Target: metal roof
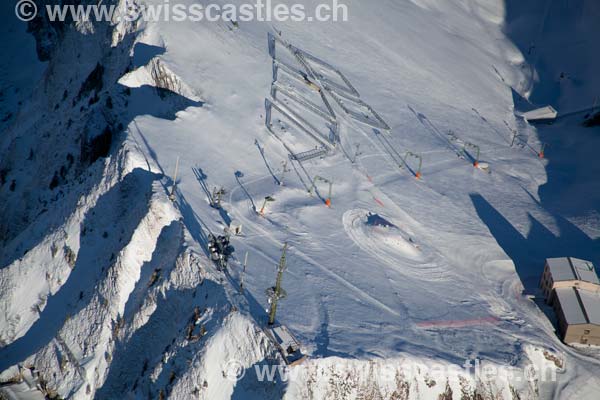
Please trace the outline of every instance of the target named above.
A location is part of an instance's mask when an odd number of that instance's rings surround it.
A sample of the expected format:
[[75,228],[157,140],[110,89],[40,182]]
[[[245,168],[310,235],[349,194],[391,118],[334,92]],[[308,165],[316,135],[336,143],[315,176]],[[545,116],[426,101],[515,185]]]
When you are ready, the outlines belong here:
[[598,277],[593,264],[589,261],[567,257],[562,258],[552,258],[547,260],[547,263],[553,278],[554,282],[575,280],[579,280],[597,284],[600,284],[600,280]]
[[569,258],[575,270],[578,275],[580,280],[598,284],[600,284],[600,281],[595,270],[594,266],[591,262],[579,259],[573,258]]
[[560,288],[556,290],[556,294],[567,323],[570,325],[577,324],[584,324],[588,323],[578,298],[577,293],[575,288]]
[[578,292],[584,307],[587,316],[590,323],[600,325],[600,295],[583,289]]
[[571,325],[588,324],[593,324],[600,325],[600,295],[597,293],[572,287],[570,288],[562,288],[556,289],[556,294],[567,323]]
[[540,108],[524,113],[523,116],[526,120],[531,121],[549,119],[555,119],[559,113],[551,106],[548,106]]
[[299,346],[296,340],[285,326],[278,326],[271,329],[271,331],[275,339],[281,347],[287,350],[289,347],[296,348]]

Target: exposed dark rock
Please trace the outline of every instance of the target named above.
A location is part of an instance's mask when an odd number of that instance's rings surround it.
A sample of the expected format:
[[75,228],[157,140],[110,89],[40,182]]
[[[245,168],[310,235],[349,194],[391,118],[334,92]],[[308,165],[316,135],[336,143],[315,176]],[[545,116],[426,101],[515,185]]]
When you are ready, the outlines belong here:
[[[94,69],[82,84],[78,94],[74,100],[74,104],[75,103],[79,102],[82,98],[87,97],[90,93],[94,92],[94,98],[97,99],[98,92],[102,90],[103,86],[103,82],[104,68],[99,62]],[[89,104],[94,104],[97,100],[93,102],[91,100]]]
[[81,158],[83,162],[93,163],[99,158],[108,156],[111,147],[113,135],[113,130],[110,126],[106,126],[102,133],[92,138],[91,140],[84,142]]

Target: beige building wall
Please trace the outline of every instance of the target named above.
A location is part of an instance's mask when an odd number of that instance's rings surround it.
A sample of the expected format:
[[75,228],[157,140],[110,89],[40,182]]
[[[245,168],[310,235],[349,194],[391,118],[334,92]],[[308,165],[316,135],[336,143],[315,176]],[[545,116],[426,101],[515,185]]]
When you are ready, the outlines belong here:
[[579,344],[600,345],[600,326],[589,324],[583,325],[569,325],[563,337],[563,341],[568,344],[577,343]]
[[572,343],[596,345],[600,346],[600,326],[592,324],[568,325],[566,321],[565,316],[559,302],[554,303],[554,309],[558,319],[559,331],[561,339],[568,344],[574,344]]
[[592,324],[568,325],[559,301],[555,301],[555,289],[575,287],[600,294],[600,286],[589,282],[575,280],[554,282],[547,262],[540,282],[540,287],[543,291],[546,302],[552,305],[555,311],[558,321],[559,333],[562,340],[568,344],[587,344],[600,346],[600,326]]
[[600,293],[600,285],[584,281],[574,280],[554,282],[547,263],[546,262],[545,266],[540,283],[540,286],[543,291],[545,299],[547,303],[552,304],[553,300],[553,290],[560,288],[577,287],[591,292]]

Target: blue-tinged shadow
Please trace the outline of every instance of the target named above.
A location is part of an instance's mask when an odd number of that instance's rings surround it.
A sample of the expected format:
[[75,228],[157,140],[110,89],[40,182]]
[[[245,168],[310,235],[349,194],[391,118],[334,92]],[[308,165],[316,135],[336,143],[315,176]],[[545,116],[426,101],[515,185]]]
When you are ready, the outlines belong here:
[[596,262],[600,262],[600,247],[598,241],[593,240],[578,228],[567,220],[556,215],[555,220],[560,234],[555,235],[530,214],[530,229],[527,236],[523,236],[513,225],[482,196],[478,194],[471,194],[470,197],[480,219],[485,223],[499,245],[513,261],[518,275],[523,284],[526,293],[531,294],[536,292],[546,258],[571,256]]

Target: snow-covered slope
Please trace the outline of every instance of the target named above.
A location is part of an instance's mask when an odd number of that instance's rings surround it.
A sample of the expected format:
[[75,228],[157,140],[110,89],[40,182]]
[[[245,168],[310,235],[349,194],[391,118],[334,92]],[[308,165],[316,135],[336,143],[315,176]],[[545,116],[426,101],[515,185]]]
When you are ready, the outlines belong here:
[[[139,398],[340,399],[363,398],[426,399],[474,398],[507,399],[595,399],[600,391],[600,360],[566,346],[556,337],[550,311],[534,295],[545,257],[567,255],[600,261],[596,166],[583,172],[580,157],[598,148],[598,130],[578,128],[582,116],[567,116],[551,127],[529,127],[514,112],[532,106],[518,94],[538,103],[581,106],[570,97],[589,98],[595,79],[592,69],[577,64],[577,82],[550,98],[536,91],[544,75],[533,71],[554,71],[555,53],[532,54],[524,43],[543,40],[546,23],[567,14],[574,28],[545,39],[557,47],[564,36],[575,42],[599,30],[588,21],[597,10],[594,1],[570,1],[569,14],[549,1],[531,1],[531,9],[515,1],[487,0],[439,1],[347,0],[351,21],[338,23],[168,22],[105,24],[61,28],[47,63],[29,63],[36,83],[25,85],[17,72],[3,75],[1,82],[32,94],[3,107],[14,114],[2,126],[0,169],[6,177],[0,188],[0,380],[16,380],[33,367],[41,389],[48,395],[78,398]],[[299,163],[288,161],[288,150],[265,127],[265,98],[270,97],[273,69],[267,40],[270,33],[338,68],[390,128],[389,136],[356,121],[333,102],[340,127],[341,146],[328,157]],[[296,334],[310,358],[288,382],[261,382],[254,368],[282,362],[265,333],[267,298],[284,241],[290,245],[283,284],[289,296],[279,304],[278,321]],[[244,235],[232,238],[236,251],[228,272],[218,271],[207,257],[207,234],[221,232],[233,218],[243,223]],[[474,358],[488,365],[521,371],[517,380],[495,375],[488,383],[465,369],[433,379],[429,371],[459,366]],[[14,47],[11,54],[34,58],[34,44],[22,26],[10,26]],[[315,175],[333,182],[332,208],[324,205],[326,185],[317,187],[317,196],[306,193]],[[523,380],[522,371],[532,367],[557,371],[556,380]],[[209,207],[209,195],[215,186],[226,190],[221,211]],[[244,253],[249,254],[244,293],[238,293]],[[249,369],[237,383],[227,373],[232,364]],[[180,169],[174,202],[168,200],[177,161]],[[266,195],[275,197],[263,218],[256,213]],[[298,146],[314,147],[306,137],[283,136]],[[477,148],[490,171],[472,167]],[[584,42],[585,51],[570,54],[585,65],[591,44]],[[564,182],[572,183],[573,197],[557,197]],[[422,180],[414,179],[418,161],[407,152],[422,156]],[[562,130],[580,134],[575,143],[561,135]],[[539,157],[543,142],[550,142],[545,159]],[[11,58],[3,71],[19,69]],[[399,169],[399,156],[408,164]],[[316,0],[302,1],[311,8]]]

